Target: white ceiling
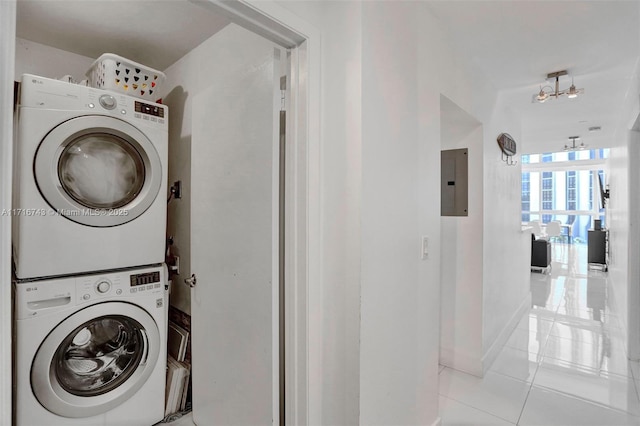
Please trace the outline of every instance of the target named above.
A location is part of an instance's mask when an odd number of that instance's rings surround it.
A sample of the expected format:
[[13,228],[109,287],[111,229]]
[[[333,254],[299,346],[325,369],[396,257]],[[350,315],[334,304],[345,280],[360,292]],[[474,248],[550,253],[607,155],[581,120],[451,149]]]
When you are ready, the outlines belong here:
[[113,53],[162,71],[229,23],[227,19],[213,13],[209,10],[185,0],[17,0],[17,36],[26,39],[89,57],[96,58],[105,53]]
[[[612,146],[614,129],[623,117],[622,107],[640,52],[640,1],[523,1],[519,0],[487,1],[429,1],[428,6],[441,21],[458,49],[470,58],[489,79],[511,107],[522,115],[522,140],[518,142],[520,152],[549,152],[561,150],[569,136],[579,136],[591,148]],[[562,98],[549,100],[543,104],[532,103],[532,96],[538,92],[541,84],[554,84],[546,81],[546,74],[564,69],[568,70],[578,88],[585,88],[585,94],[575,99]],[[570,77],[560,77],[560,90],[567,88],[572,84]],[[601,132],[588,132],[590,126],[602,126]]]

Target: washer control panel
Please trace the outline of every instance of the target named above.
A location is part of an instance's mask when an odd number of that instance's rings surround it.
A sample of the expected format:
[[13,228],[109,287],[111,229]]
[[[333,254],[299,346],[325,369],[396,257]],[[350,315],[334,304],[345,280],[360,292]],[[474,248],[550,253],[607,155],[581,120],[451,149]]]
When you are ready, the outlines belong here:
[[125,271],[118,273],[111,273],[104,275],[96,275],[79,278],[77,281],[76,302],[80,303],[84,303],[107,297],[132,297],[143,296],[147,293],[155,292],[164,290],[162,283],[162,276],[161,272],[158,268],[134,273],[130,271]]
[[86,302],[105,297],[119,295],[123,293],[124,284],[121,278],[120,274],[109,274],[109,276],[90,276],[82,277],[77,279],[77,286],[76,299],[78,303]]
[[100,303],[106,300],[134,300],[142,298],[147,298],[157,301],[159,297],[163,297],[165,291],[164,286],[167,272],[164,266],[151,266],[151,267],[117,271],[81,276],[74,276],[23,282],[14,281],[15,295],[15,311],[16,319],[21,319],[44,315],[76,306]]
[[138,274],[130,275],[130,284],[129,293],[135,293],[157,289],[161,288],[161,280],[159,271],[155,271],[151,272],[143,273]]

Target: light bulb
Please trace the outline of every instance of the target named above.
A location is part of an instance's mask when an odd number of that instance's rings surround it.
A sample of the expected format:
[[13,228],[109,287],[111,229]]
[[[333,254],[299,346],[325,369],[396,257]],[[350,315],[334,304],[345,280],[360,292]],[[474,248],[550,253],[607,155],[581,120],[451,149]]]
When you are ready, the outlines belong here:
[[546,101],[548,97],[548,96],[541,88],[539,93],[536,98],[538,102],[542,103]]

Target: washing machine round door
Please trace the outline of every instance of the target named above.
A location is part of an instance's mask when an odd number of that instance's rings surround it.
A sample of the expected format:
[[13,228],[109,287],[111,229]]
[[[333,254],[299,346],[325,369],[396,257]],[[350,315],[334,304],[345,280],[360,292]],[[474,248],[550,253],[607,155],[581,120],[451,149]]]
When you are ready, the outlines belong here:
[[42,406],[59,416],[76,418],[93,416],[111,410],[135,394],[146,381],[155,368],[160,352],[160,336],[158,327],[153,319],[145,310],[132,304],[120,302],[107,302],[93,305],[75,313],[59,324],[44,340],[34,358],[31,371],[31,381],[33,392]]
[[47,134],[40,144],[35,156],[34,169],[36,182],[41,193],[52,208],[51,214],[58,214],[78,223],[90,226],[105,227],[121,225],[137,218],[149,208],[157,196],[162,183],[162,170],[160,158],[153,144],[144,133],[131,124],[114,117],[91,115],[73,118],[60,124]]

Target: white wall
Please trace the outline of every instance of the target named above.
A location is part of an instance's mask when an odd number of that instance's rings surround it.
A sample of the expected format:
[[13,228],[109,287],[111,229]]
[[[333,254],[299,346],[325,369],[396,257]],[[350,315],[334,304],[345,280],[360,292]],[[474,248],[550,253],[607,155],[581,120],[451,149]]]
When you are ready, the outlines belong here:
[[438,389],[438,361],[439,357],[440,313],[439,300],[440,286],[441,254],[439,248],[441,239],[440,220],[440,98],[441,94],[440,79],[443,74],[444,59],[447,55],[448,47],[442,40],[442,32],[429,11],[423,9],[423,5],[418,5],[414,22],[417,26],[416,37],[419,41],[417,49],[418,131],[417,136],[419,141],[415,155],[418,162],[418,183],[415,188],[418,206],[419,228],[415,247],[420,251],[420,236],[428,236],[430,248],[427,261],[419,261],[418,291],[415,305],[419,312],[419,320],[421,327],[418,331],[421,339],[417,341],[418,357],[424,361],[416,367],[415,374],[422,379],[416,397],[420,407],[416,408],[420,420],[427,424],[434,424],[424,420],[435,414],[437,408],[436,401]]
[[621,320],[624,330],[628,330],[628,316],[627,302],[628,298],[629,258],[630,208],[630,176],[633,172],[630,167],[630,158],[629,135],[621,135],[616,144],[610,151],[608,181],[611,189],[610,196],[607,206],[607,220],[610,241],[609,250],[609,274],[613,291],[613,299],[616,316]]
[[[432,424],[437,418],[437,362],[439,355],[440,216],[440,94],[444,94],[484,124],[479,158],[491,151],[492,160],[501,155],[493,133],[498,128],[519,136],[519,123],[504,115],[494,114],[496,99],[484,97],[487,91],[484,77],[474,77],[474,71],[451,47],[445,31],[422,2],[280,2],[284,6],[319,28],[322,33],[322,206],[323,216],[322,299],[323,346],[318,364],[310,360],[311,374],[323,383],[310,408],[312,423],[333,424]],[[496,198],[496,208],[515,213],[508,223],[488,224],[491,235],[500,235],[492,245],[500,245],[501,252],[523,248],[520,230],[520,188],[512,186],[519,177],[519,166],[478,176],[505,191]],[[483,300],[489,287],[487,304],[496,303],[492,296],[501,292],[518,295],[521,300],[511,306],[489,306],[485,309],[504,309],[500,317],[512,318],[529,291],[523,277],[528,270],[528,251],[518,261],[524,269],[514,285],[514,277],[493,272],[477,293]],[[429,236],[431,251],[427,260],[420,260],[420,241],[422,235]],[[483,339],[483,349],[476,354],[479,361],[491,342]],[[349,404],[359,397],[359,413]],[[499,258],[492,267],[505,266]],[[360,314],[359,331],[354,327]],[[360,84],[361,96],[353,86]],[[352,356],[359,353],[359,365]],[[483,248],[481,238],[474,243]],[[485,231],[481,218],[478,226]],[[508,184],[499,185],[505,177]]]
[[609,262],[610,280],[612,287],[614,304],[609,307],[620,320],[622,326],[629,336],[627,351],[630,358],[634,360],[640,359],[640,342],[638,341],[640,329],[638,302],[640,298],[640,264],[636,261],[640,256],[640,199],[637,189],[640,185],[640,171],[635,165],[640,159],[640,131],[628,130],[617,139],[618,145],[610,150],[608,183],[610,188],[610,197],[607,207],[607,217],[609,232]]
[[[441,141],[443,149],[469,147],[469,217],[441,217],[442,228],[441,363],[480,376],[488,369],[523,313],[529,307],[530,261],[530,235],[521,233],[521,165],[509,166],[504,162],[496,138],[501,133],[508,133],[520,142],[520,118],[506,108],[501,99],[480,75],[469,72],[465,77],[457,76],[458,81],[477,81],[473,85],[480,96],[475,96],[469,107],[474,113],[473,117],[449,100],[443,96]],[[477,118],[483,125],[465,136],[461,129],[471,129]],[[459,100],[468,101],[468,97],[461,96]]]
[[636,166],[640,158],[640,115],[638,115],[636,125],[633,130],[629,131],[629,206],[629,231],[627,235],[628,241],[628,267],[627,282],[628,288],[627,299],[622,299],[616,303],[618,307],[626,300],[628,312],[626,317],[629,340],[628,345],[628,356],[635,361],[640,360],[640,262],[636,261],[640,258],[640,195],[637,190],[640,186],[640,169]]
[[25,73],[33,74],[49,78],[57,79],[67,75],[73,76],[75,81],[80,81],[86,79],[85,73],[90,67],[96,58],[91,58],[24,39],[16,38],[16,55],[15,72],[16,78],[20,78],[21,75]]
[[[507,107],[499,95],[491,106],[485,109],[484,146],[484,172],[483,263],[483,372],[487,371],[524,313],[530,308],[530,286],[531,234],[521,232],[521,191],[522,173],[520,161],[514,166],[509,166],[502,160],[501,153],[497,143],[497,136],[501,133],[509,133],[517,142],[522,142],[520,118]],[[519,160],[520,155],[515,155],[514,160]]]
[[613,292],[613,305],[609,307],[620,319],[624,330],[628,332],[629,339],[627,350],[630,358],[636,360],[640,359],[640,289],[640,266],[636,260],[640,257],[640,197],[636,189],[640,184],[640,170],[637,166],[640,156],[640,62],[639,62],[630,81],[624,109],[629,115],[621,117],[615,138],[614,147],[610,150],[608,183],[610,188],[610,198],[607,205],[607,220],[609,231],[609,271]]
[[[628,295],[627,304],[629,311],[627,318],[628,322],[627,327],[629,337],[628,348],[628,356],[634,360],[640,360],[640,307],[640,263],[635,260],[640,258],[640,207],[640,195],[637,190],[640,185],[640,169],[636,166],[640,160],[640,59],[638,59],[628,92],[627,110],[629,111],[625,127],[632,130],[628,132],[629,142],[629,151],[628,155],[629,163],[629,213],[628,254],[630,260],[628,274]],[[640,27],[637,32],[640,34]]]
[[323,289],[322,380],[329,384],[322,389],[322,424],[356,424],[359,412],[359,396],[360,360],[358,351],[360,339],[360,310],[361,288],[360,281],[361,213],[362,149],[362,107],[361,103],[362,79],[361,34],[360,29],[361,5],[355,2],[347,2],[343,4],[334,3],[327,5],[324,18],[325,26],[322,36],[322,82],[323,98],[322,113],[323,119],[321,164],[322,196],[323,274]]
[[[457,328],[462,333],[476,332],[482,340],[480,352],[472,343],[466,342],[445,349],[451,354],[462,354],[456,358],[457,367],[480,375],[488,369],[501,346],[516,325],[518,317],[528,308],[530,291],[529,287],[530,271],[530,235],[521,233],[521,165],[509,166],[501,160],[501,152],[496,139],[499,134],[505,132],[511,134],[517,142],[521,142],[521,121],[519,116],[511,112],[484,75],[460,53],[449,40],[446,29],[442,29],[443,46],[447,46],[446,51],[436,60],[440,65],[439,90],[452,102],[482,124],[481,171],[478,179],[481,183],[482,199],[480,207],[483,211],[477,216],[470,216],[471,222],[464,226],[482,232],[465,240],[466,245],[471,245],[476,249],[466,248],[466,257],[479,257],[481,264],[466,261],[464,273],[458,272],[458,285],[464,285],[465,291],[481,292],[468,297],[456,292],[456,301],[447,303],[469,303],[472,297],[479,297],[476,308],[468,310],[468,315],[457,316]],[[443,251],[443,276],[447,275],[446,268],[454,267]],[[443,244],[447,244],[443,228]],[[482,312],[478,318],[478,308]]]
[[440,120],[441,124],[441,150],[468,148],[468,216],[456,217],[444,216],[440,218],[441,228],[441,306],[440,364],[481,376],[482,372],[482,346],[483,248],[483,159],[483,134],[481,124],[445,96],[441,96]]
[[[426,164],[434,157],[439,158],[439,137],[421,137],[420,130],[421,93],[416,90],[427,77],[420,72],[420,55],[429,54],[419,47],[423,40],[420,29],[429,17],[422,4],[409,2],[364,2],[362,25],[362,224],[360,390],[360,425],[385,425],[432,424],[437,411],[438,291],[438,275],[433,264],[439,256],[421,260],[421,235],[428,235],[437,223],[439,208],[437,201],[423,199],[439,187],[439,168],[423,173]],[[433,249],[437,251],[438,241],[433,241]]]

